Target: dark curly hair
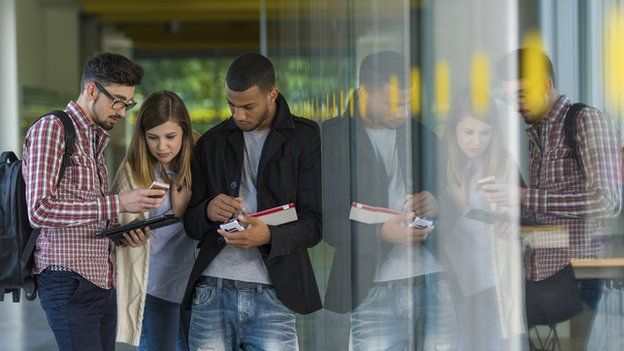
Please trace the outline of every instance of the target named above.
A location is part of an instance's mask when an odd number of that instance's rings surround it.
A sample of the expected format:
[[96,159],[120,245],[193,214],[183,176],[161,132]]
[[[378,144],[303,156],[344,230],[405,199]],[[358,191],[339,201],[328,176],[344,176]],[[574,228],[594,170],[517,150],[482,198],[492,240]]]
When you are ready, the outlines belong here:
[[135,86],[140,84],[143,74],[143,68],[139,65],[122,55],[111,53],[101,53],[92,57],[87,63],[84,68],[80,87],[82,91],[87,83],[95,81],[104,85],[111,84],[117,84],[127,86]]
[[227,87],[234,91],[244,91],[257,85],[262,91],[267,91],[275,86],[275,71],[273,65],[269,59],[257,53],[246,53],[235,59],[230,66],[227,72],[226,79]]

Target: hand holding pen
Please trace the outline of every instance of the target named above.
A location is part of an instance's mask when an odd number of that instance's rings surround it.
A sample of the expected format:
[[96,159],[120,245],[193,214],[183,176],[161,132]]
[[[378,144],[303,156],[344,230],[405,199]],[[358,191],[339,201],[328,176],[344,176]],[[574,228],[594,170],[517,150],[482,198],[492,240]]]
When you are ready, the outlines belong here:
[[406,201],[403,207],[404,211],[413,212],[416,216],[421,217],[435,217],[438,213],[438,205],[436,200],[431,193],[427,191],[423,191],[412,195],[406,195]]
[[244,213],[243,204],[243,199],[240,197],[234,197],[223,194],[220,194],[211,200],[206,208],[206,214],[209,220],[216,222],[224,222],[230,219],[235,218]]

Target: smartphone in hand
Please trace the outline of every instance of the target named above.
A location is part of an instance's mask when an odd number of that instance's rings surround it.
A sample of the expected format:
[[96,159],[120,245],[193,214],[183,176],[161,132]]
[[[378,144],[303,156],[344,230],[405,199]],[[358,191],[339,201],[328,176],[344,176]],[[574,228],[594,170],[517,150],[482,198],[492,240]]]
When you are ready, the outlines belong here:
[[433,225],[433,221],[427,218],[415,217],[412,222],[408,223],[408,227],[422,229],[427,228]]
[[[149,188],[151,190],[164,190],[165,192],[169,190],[170,186],[169,184],[161,182],[155,181],[153,181]],[[160,196],[151,196],[149,197],[155,198],[159,198],[164,196],[164,194]]]
[[480,189],[481,188],[485,185],[494,184],[498,183],[497,182],[496,178],[493,176],[488,176],[490,177],[483,178],[477,181],[477,185]]
[[232,219],[220,225],[220,229],[221,229],[230,233],[238,232],[239,231],[243,231],[247,228],[247,224],[245,223],[238,222],[238,220],[234,219]]

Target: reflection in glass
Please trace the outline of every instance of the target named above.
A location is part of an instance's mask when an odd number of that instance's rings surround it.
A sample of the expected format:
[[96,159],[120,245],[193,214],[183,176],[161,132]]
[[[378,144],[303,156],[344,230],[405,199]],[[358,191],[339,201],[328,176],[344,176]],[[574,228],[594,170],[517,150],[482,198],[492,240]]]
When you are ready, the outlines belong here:
[[[415,216],[431,218],[438,215],[438,202],[434,195],[435,165],[422,163],[423,145],[435,145],[436,138],[432,131],[416,120],[409,118],[409,96],[403,56],[396,52],[386,51],[367,56],[361,63],[358,87],[350,97],[349,106],[344,115],[324,122],[322,127],[324,151],[324,213],[325,239],[335,249],[325,302],[326,308],[339,313],[351,312],[351,343],[354,350],[417,350],[453,349],[456,335],[456,320],[448,285],[436,257],[437,234],[430,228],[412,228],[408,226]],[[349,214],[353,201],[383,209],[377,211],[395,213],[381,223],[350,221]],[[435,151],[433,147],[426,150],[430,154]]]
[[511,204],[507,207],[499,207],[486,198],[486,192],[496,189],[508,189],[512,176],[517,171],[502,141],[500,116],[490,98],[483,112],[476,112],[471,93],[467,91],[456,96],[450,118],[444,123],[442,134],[441,177],[444,181],[440,186],[443,197],[441,209],[441,237],[446,266],[453,283],[453,295],[456,301],[462,350],[509,350],[511,339],[524,332],[520,268],[520,244],[517,235],[518,228],[512,218]]

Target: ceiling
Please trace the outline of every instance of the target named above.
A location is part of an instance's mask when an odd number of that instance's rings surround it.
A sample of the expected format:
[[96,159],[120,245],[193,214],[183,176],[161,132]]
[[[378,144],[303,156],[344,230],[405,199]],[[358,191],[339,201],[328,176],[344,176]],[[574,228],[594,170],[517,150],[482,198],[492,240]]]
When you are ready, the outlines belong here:
[[[177,52],[192,51],[246,51],[259,49],[261,6],[261,0],[70,0],[74,3],[80,5],[84,14],[94,16],[100,24],[112,25],[132,40],[136,48],[144,52],[154,52],[171,51]],[[288,28],[289,24],[284,22],[284,18],[299,22],[299,28],[308,24],[310,18],[316,18],[314,25],[327,26],[337,19],[346,18],[348,12],[345,1],[317,0],[264,0],[266,4],[266,17],[269,24],[278,16],[282,21],[282,28]],[[404,13],[403,1],[385,1],[383,6],[378,6],[379,1],[366,1],[358,4],[352,14],[357,17],[359,12],[364,14],[359,17],[370,17],[372,13],[394,21]],[[310,44],[304,36],[299,44]],[[412,4],[420,0],[411,0]]]
[[112,25],[131,39],[138,50],[149,51],[181,51],[190,50],[194,51],[211,50],[257,50],[259,46],[260,0],[255,0],[71,0],[81,5],[83,14],[95,16],[102,25]]

